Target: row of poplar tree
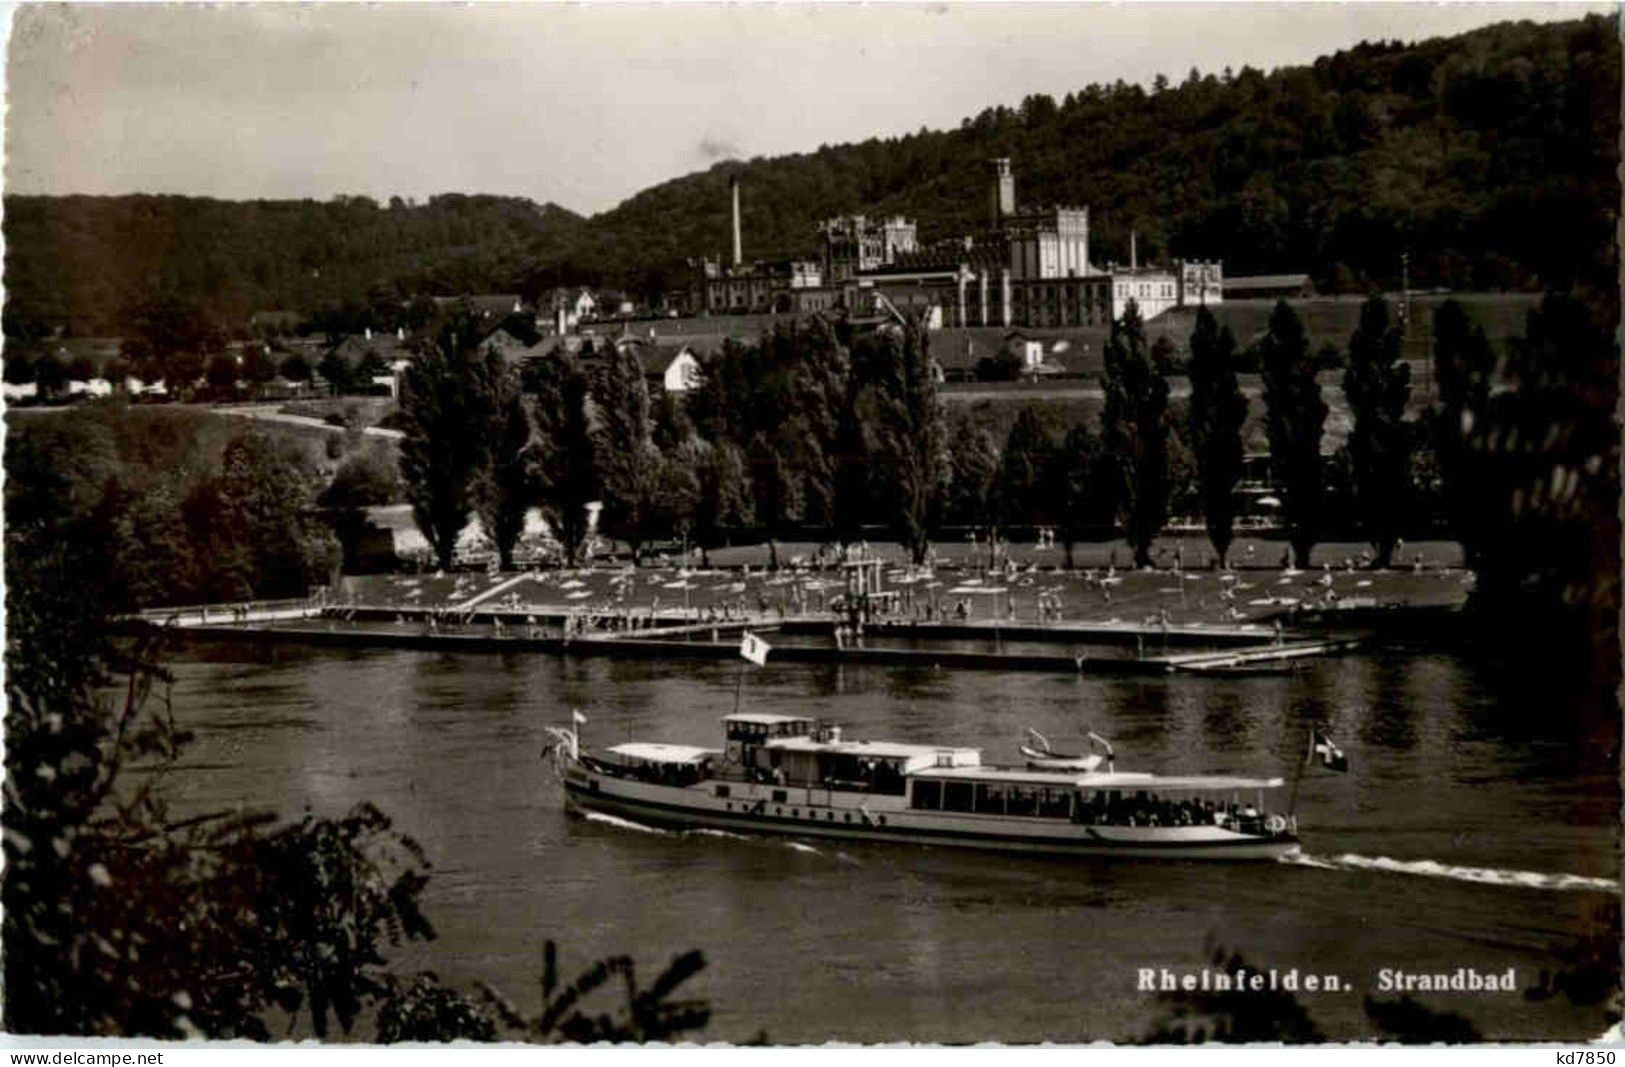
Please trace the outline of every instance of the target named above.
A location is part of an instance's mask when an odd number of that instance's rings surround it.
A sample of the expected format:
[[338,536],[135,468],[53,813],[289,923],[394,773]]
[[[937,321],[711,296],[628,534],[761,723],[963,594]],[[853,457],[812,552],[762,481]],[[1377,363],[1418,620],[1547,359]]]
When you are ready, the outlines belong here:
[[[476,512],[508,567],[528,509],[540,506],[569,563],[578,561],[588,532],[588,504],[602,501],[599,528],[639,552],[652,541],[680,538],[705,548],[751,534],[766,537],[777,565],[776,541],[796,535],[849,544],[881,524],[921,563],[943,524],[1053,526],[1064,545],[1114,531],[1129,540],[1137,565],[1148,565],[1177,480],[1200,511],[1221,562],[1232,542],[1248,403],[1238,380],[1237,340],[1204,308],[1196,319],[1186,366],[1192,393],[1182,411],[1170,404],[1171,351],[1149,344],[1132,303],[1105,345],[1100,432],[1076,425],[1056,444],[1026,410],[991,458],[985,433],[950,432],[924,330],[908,323],[862,332],[817,320],[777,326],[754,344],[731,343],[702,363],[700,386],[682,398],[650,390],[637,354],[614,347],[573,355],[560,350],[513,368],[480,345],[473,320],[454,317],[408,372],[402,390],[402,474],[421,529],[447,566],[460,531]],[[1369,299],[1350,338],[1341,383],[1353,421],[1345,461],[1355,515],[1327,515],[1327,461],[1321,447],[1328,411],[1318,374],[1325,366],[1293,308],[1281,301],[1256,346],[1271,466],[1293,559],[1301,568],[1324,530],[1360,528],[1383,567],[1418,519],[1418,470],[1434,482],[1453,532],[1474,558],[1500,550],[1520,501],[1563,488],[1562,477],[1504,449],[1506,426],[1553,419],[1594,423],[1585,405],[1563,407],[1568,373],[1613,351],[1578,302],[1553,296],[1530,317],[1529,333],[1501,360],[1458,304],[1448,301],[1436,314],[1433,334],[1439,396],[1419,417],[1405,418],[1412,388],[1399,325],[1382,297]],[[1568,461],[1595,476],[1606,440]]]

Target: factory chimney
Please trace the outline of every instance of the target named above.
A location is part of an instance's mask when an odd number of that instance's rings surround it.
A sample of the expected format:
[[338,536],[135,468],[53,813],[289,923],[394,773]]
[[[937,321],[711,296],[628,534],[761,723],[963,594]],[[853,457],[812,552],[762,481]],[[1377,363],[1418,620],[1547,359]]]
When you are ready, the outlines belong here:
[[990,191],[992,224],[996,230],[1015,212],[1014,181],[1009,158],[1000,157],[990,161],[990,169],[993,179]]
[[732,201],[733,266],[737,269],[742,265],[742,251],[740,205],[740,184],[738,175],[730,176],[730,186]]

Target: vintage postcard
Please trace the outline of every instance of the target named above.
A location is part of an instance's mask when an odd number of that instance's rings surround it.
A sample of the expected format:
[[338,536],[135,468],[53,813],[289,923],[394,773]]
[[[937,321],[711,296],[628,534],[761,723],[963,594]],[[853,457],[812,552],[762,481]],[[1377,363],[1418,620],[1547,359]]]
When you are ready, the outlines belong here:
[[1619,12],[1610,4],[22,4],[9,11],[3,220],[5,704],[3,1015],[7,1046],[76,1049],[75,1040],[199,1042],[872,1044],[1585,1043],[1617,1036],[1620,1017]]

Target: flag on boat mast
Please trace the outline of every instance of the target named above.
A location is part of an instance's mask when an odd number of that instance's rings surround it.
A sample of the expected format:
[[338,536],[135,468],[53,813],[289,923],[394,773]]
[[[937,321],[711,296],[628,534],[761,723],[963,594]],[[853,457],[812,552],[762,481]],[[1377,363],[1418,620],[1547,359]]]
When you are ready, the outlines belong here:
[[1327,735],[1315,729],[1312,733],[1311,752],[1320,758],[1322,765],[1329,770],[1345,773],[1349,771],[1349,764],[1346,756]]
[[571,743],[571,754],[573,758],[579,758],[580,750],[579,736],[580,728],[587,723],[587,718],[576,709],[572,709],[571,716],[573,728],[570,733]]
[[765,665],[768,654],[772,648],[765,641],[746,630],[743,634],[740,650],[740,654],[743,658],[759,666]]

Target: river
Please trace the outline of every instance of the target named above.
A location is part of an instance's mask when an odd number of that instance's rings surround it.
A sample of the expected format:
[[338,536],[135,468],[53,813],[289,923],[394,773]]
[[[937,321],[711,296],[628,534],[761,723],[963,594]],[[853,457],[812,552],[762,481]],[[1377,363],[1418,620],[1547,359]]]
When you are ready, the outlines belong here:
[[[750,710],[816,715],[842,722],[851,736],[983,747],[987,760],[1009,760],[1028,725],[1070,748],[1086,725],[1114,741],[1120,770],[1291,775],[1311,722],[1321,722],[1349,757],[1352,773],[1309,772],[1298,803],[1305,860],[1257,864],[1016,859],[958,850],[666,833],[563,813],[558,785],[539,760],[546,727],[583,710],[588,744],[630,739],[720,745],[718,717],[732,709],[739,672],[734,664],[213,645],[187,648],[173,664],[176,714],[197,736],[168,788],[188,811],[242,804],[296,818],[305,810],[332,815],[371,800],[424,846],[435,868],[423,904],[440,937],[393,952],[398,970],[432,969],[453,985],[490,981],[522,1007],[535,1006],[544,941],[556,938],[567,973],[611,953],[632,954],[646,983],[679,951],[703,949],[708,967],[682,991],[711,1001],[710,1040],[742,1041],[764,1032],[772,1042],[1134,1040],[1167,1010],[1137,985],[1139,968],[1200,969],[1216,945],[1239,951],[1253,967],[1338,976],[1354,991],[1299,996],[1320,1029],[1338,1040],[1370,1035],[1362,1003],[1383,970],[1515,972],[1520,987],[1533,986],[1583,934],[1618,915],[1605,886],[1617,874],[1618,764],[1607,722],[1578,713],[1550,683],[1520,683],[1513,667],[1475,666],[1450,656],[1352,656],[1322,661],[1300,677],[1131,679],[782,664],[746,669],[740,698]],[[1486,1037],[1512,1040],[1590,1036],[1603,1028],[1601,1008],[1507,994],[1423,994],[1424,1005],[1465,1015]]]

